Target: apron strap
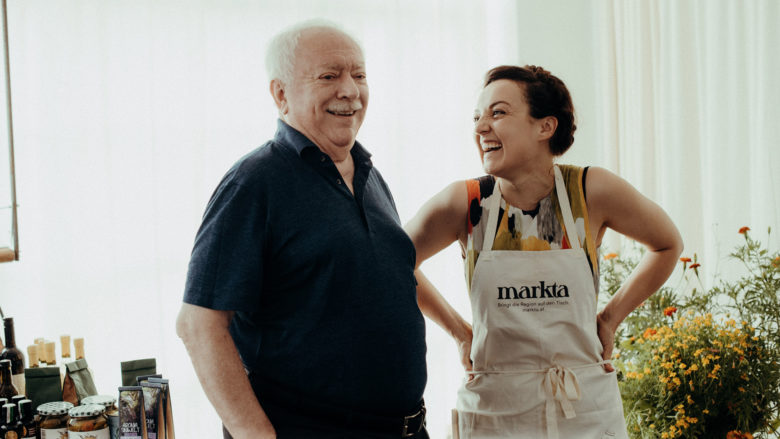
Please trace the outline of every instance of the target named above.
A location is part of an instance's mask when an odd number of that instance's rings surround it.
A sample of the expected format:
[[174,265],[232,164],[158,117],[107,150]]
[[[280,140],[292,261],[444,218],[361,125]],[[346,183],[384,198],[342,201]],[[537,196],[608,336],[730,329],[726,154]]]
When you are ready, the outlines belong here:
[[576,375],[571,369],[556,365],[547,371],[544,378],[543,385],[546,395],[545,413],[548,436],[548,439],[558,439],[559,435],[557,423],[557,415],[556,400],[560,405],[565,417],[569,419],[577,417],[571,401],[575,401],[581,399],[581,393],[578,381]]
[[558,166],[554,165],[556,191],[557,191],[559,205],[561,210],[567,235],[571,248],[576,249],[582,248],[576,233],[576,228],[571,210],[570,204],[562,174]]

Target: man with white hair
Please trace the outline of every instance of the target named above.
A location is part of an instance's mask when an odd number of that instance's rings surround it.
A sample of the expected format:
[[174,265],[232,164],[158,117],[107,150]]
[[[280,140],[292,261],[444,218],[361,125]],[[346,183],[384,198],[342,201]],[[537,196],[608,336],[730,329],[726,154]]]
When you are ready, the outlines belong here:
[[271,41],[266,62],[271,80],[269,89],[280,112],[275,138],[239,160],[224,177],[209,201],[192,253],[182,307],[177,320],[177,332],[183,340],[203,389],[223,422],[225,438],[429,438],[424,425],[425,410],[422,397],[426,381],[424,321],[417,304],[414,279],[415,249],[401,226],[390,191],[363,146],[355,140],[367,110],[368,88],[362,50],[353,38],[331,24],[307,22],[285,31]]

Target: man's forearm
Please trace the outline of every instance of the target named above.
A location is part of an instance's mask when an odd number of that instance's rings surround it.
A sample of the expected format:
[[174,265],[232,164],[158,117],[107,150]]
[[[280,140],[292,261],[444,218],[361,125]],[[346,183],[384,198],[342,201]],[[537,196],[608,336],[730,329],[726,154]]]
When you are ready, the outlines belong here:
[[177,325],[179,334],[183,341],[193,364],[197,376],[206,395],[224,424],[234,439],[263,439],[276,437],[275,431],[268,418],[256,398],[233,341],[226,326],[210,324],[209,319],[197,319],[183,309]]

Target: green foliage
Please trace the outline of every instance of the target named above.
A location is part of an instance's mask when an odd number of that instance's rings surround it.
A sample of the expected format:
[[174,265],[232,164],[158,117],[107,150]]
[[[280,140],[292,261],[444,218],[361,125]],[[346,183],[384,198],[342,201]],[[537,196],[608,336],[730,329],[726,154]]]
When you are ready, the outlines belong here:
[[[699,264],[695,258],[681,258],[682,273],[676,287],[664,286],[626,318],[616,334],[615,365],[619,371],[620,387],[630,434],[636,439],[665,438],[753,438],[776,432],[780,422],[780,262],[780,253],[770,251],[749,235],[749,227],[739,229],[745,240],[730,256],[741,262],[745,270],[735,281],[718,280],[716,288],[704,289],[699,278]],[[642,257],[643,252],[635,247],[622,255],[608,254],[601,266],[601,299],[606,302],[615,294]]]

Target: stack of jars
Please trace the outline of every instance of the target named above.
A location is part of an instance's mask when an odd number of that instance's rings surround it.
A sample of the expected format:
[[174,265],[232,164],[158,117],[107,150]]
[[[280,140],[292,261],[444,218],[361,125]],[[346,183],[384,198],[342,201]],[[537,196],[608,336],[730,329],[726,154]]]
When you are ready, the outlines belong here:
[[116,437],[117,429],[109,427],[109,421],[114,421],[118,414],[114,398],[106,395],[97,395],[83,399],[81,405],[74,407],[72,403],[60,401],[42,404],[37,409],[40,416],[38,424],[41,439],[66,437],[70,439],[110,439]]

